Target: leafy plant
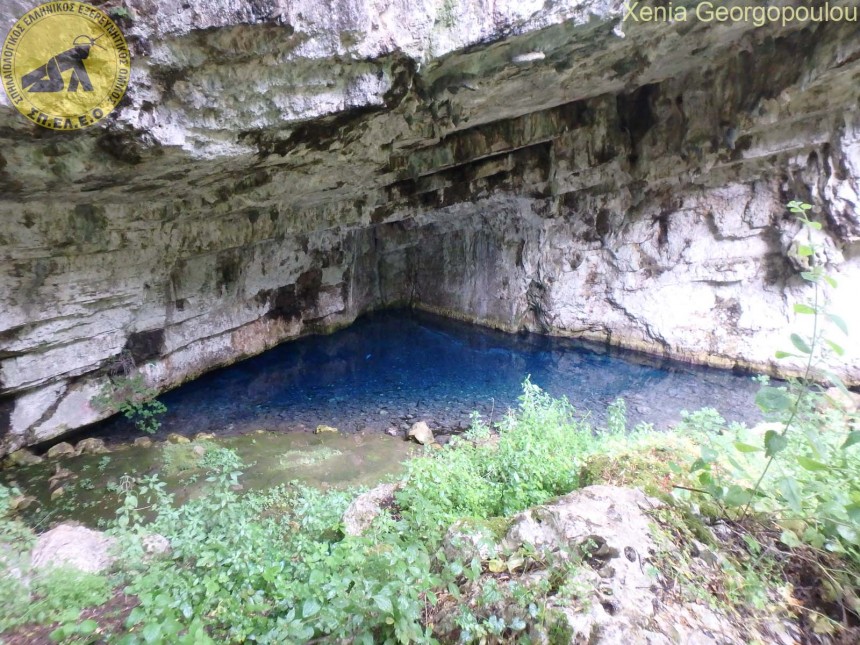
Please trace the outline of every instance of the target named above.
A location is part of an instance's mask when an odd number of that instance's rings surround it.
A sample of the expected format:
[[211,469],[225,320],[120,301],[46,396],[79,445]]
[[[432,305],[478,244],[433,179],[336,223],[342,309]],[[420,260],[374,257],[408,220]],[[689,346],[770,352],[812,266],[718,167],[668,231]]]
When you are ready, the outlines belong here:
[[158,417],[167,411],[167,407],[156,398],[158,392],[146,384],[142,374],[137,374],[111,377],[101,392],[92,399],[93,405],[98,409],[112,413],[120,412],[141,431],[151,434],[155,433],[160,427],[161,423]]
[[[439,530],[460,517],[484,518],[509,514],[573,490],[578,484],[577,459],[598,441],[592,433],[591,427],[575,419],[575,411],[566,399],[554,399],[526,378],[518,412],[507,415],[499,425],[499,440],[497,444],[473,444],[456,443],[455,447],[412,460],[407,465],[407,485],[397,496],[404,518],[423,530]],[[473,427],[482,433],[478,421],[473,420]]]
[[[740,426],[727,427],[714,410],[706,416],[684,420],[688,428],[698,426],[703,443],[700,456],[692,465],[702,491],[710,496],[728,513],[743,521],[751,511],[767,512],[784,527],[782,540],[791,547],[804,542],[814,547],[848,554],[860,563],[860,464],[854,446],[860,442],[860,433],[855,429],[856,419],[829,410],[818,382],[828,381],[847,394],[847,390],[837,375],[817,367],[826,353],[842,356],[844,349],[827,335],[825,320],[844,334],[849,333],[845,322],[825,308],[824,288],[836,288],[837,284],[816,261],[816,246],[811,243],[797,246],[797,256],[808,258],[809,268],[800,275],[812,288],[812,301],[793,305],[796,315],[812,317],[811,331],[807,336],[796,332],[790,335],[792,349],[778,351],[775,357],[801,359],[804,364],[802,376],[788,380],[785,385],[774,386],[765,378],[755,401],[770,422],[760,438]],[[822,226],[808,217],[813,206],[793,200],[787,207],[809,230],[818,230]]]
[[607,414],[606,427],[608,432],[615,434],[622,434],[626,431],[627,423],[627,413],[626,404],[623,398],[616,398],[607,408]]

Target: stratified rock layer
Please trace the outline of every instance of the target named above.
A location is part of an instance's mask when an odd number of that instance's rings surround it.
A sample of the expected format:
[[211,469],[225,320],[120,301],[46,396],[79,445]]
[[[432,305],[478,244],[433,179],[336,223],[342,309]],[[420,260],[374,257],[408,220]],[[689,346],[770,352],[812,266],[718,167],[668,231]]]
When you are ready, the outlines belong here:
[[[104,416],[91,402],[111,372],[134,363],[152,386],[161,390],[304,333],[331,330],[376,307],[410,305],[493,326],[591,338],[693,361],[774,371],[773,352],[808,321],[795,320],[792,305],[810,297],[796,252],[799,228],[781,204],[796,198],[814,203],[822,229],[820,258],[841,285],[826,296],[830,308],[860,330],[856,286],[860,273],[860,218],[857,211],[860,170],[860,46],[856,22],[767,24],[678,22],[622,22],[623,3],[593,0],[467,2],[358,0],[342,3],[131,0],[116,16],[134,51],[133,79],[123,104],[105,125],[69,135],[37,129],[3,102],[0,116],[0,452],[44,441]],[[850,352],[831,366],[852,381],[860,382],[857,344],[844,343]],[[25,10],[24,3],[12,2],[0,28]]]

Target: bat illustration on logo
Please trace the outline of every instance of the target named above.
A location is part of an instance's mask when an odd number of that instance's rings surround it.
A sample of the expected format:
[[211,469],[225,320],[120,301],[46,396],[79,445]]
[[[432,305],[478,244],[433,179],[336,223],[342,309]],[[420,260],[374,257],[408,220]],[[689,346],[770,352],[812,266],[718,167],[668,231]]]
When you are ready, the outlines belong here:
[[31,92],[58,92],[63,91],[65,85],[62,76],[64,72],[71,70],[71,75],[68,86],[67,92],[77,92],[79,85],[83,91],[89,92],[94,91],[84,61],[88,58],[92,46],[102,47],[95,42],[99,38],[94,39],[86,35],[79,35],[75,39],[71,48],[49,59],[46,63],[24,75],[21,80],[23,88]]

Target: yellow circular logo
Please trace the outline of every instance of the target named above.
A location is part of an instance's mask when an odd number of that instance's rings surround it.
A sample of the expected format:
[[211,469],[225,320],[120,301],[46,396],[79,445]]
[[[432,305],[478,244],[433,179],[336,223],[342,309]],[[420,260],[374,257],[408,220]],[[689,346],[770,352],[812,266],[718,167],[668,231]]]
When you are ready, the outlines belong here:
[[57,130],[76,130],[92,125],[102,119],[114,109],[124,94],[130,77],[130,53],[123,34],[109,16],[99,9],[80,2],[50,2],[34,8],[16,22],[7,36],[0,54],[0,77],[7,96],[19,112],[38,125]]

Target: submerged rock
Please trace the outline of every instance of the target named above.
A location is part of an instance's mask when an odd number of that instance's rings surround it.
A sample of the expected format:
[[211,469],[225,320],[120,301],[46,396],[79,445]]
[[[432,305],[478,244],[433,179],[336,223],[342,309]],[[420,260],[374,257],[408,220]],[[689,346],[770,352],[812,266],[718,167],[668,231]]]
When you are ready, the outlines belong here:
[[10,466],[23,466],[36,465],[43,462],[43,458],[26,449],[20,449],[9,454],[6,458],[6,463]]
[[71,523],[64,523],[39,536],[31,555],[31,562],[34,569],[53,567],[71,567],[87,573],[98,573],[107,569],[114,560],[111,551],[115,541],[101,532]]
[[333,433],[337,433],[340,431],[336,428],[331,426],[321,424],[317,426],[314,432],[316,434]]
[[425,445],[433,444],[435,440],[432,432],[426,422],[420,421],[412,424],[408,432],[408,436],[420,444]]
[[385,506],[394,502],[394,496],[397,490],[402,486],[402,482],[388,483],[379,485],[355,498],[346,510],[342,518],[345,535],[358,536],[363,534],[381,512]]
[[87,438],[78,442],[75,447],[75,455],[88,454],[104,454],[110,452],[106,446],[104,440],[99,438]]
[[31,506],[39,503],[36,497],[29,495],[18,495],[10,500],[9,504],[9,508],[14,511],[20,511],[25,510]]
[[65,457],[75,456],[75,449],[69,442],[61,442],[53,446],[47,451],[46,456],[50,459]]
[[65,480],[72,480],[77,479],[77,475],[70,470],[62,467],[58,464],[53,475],[49,478],[48,483],[49,489],[53,491],[59,487]]

